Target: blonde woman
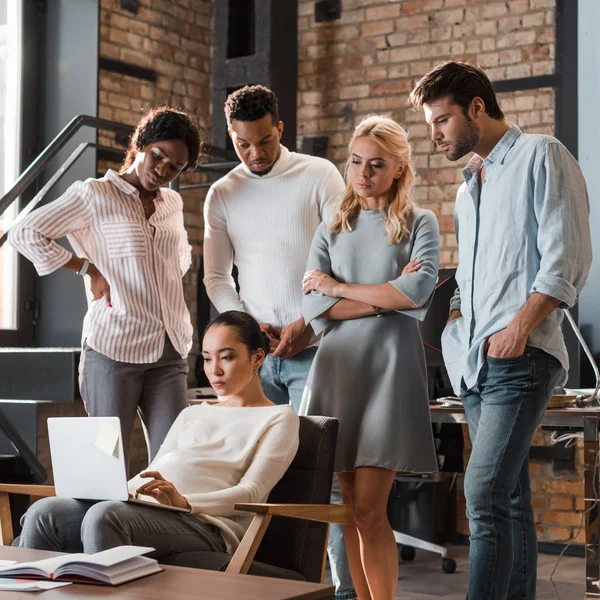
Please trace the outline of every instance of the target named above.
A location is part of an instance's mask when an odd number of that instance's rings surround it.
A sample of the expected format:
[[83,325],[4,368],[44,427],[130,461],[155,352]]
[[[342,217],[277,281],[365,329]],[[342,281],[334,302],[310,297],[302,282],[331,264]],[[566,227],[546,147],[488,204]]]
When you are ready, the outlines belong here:
[[300,414],[335,416],[340,422],[335,466],[345,503],[351,507],[353,519],[345,528],[346,547],[353,580],[360,600],[393,600],[397,583],[397,547],[385,511],[395,472],[429,472],[438,470],[429,416],[425,357],[417,321],[424,318],[435,286],[439,264],[439,227],[433,212],[415,207],[409,195],[413,181],[410,147],[405,130],[389,117],[371,115],[359,124],[348,147],[350,154],[346,167],[347,187],[329,228],[323,223],[315,234],[303,283],[305,321],[323,336],[309,375]]

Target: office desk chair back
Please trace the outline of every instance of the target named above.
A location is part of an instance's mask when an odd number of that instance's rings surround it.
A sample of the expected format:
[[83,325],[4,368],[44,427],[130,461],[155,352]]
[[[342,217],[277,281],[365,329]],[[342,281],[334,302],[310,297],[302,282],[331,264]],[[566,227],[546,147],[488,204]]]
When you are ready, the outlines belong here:
[[[247,573],[257,575],[320,582],[323,576],[328,532],[328,523],[278,516],[274,515]],[[300,417],[300,440],[298,452],[287,472],[271,492],[268,499],[268,504],[327,505],[330,498],[333,473],[333,465],[338,427],[337,418],[312,417]],[[225,553],[193,552],[176,555],[160,562],[167,564],[224,571],[232,559],[232,555]]]

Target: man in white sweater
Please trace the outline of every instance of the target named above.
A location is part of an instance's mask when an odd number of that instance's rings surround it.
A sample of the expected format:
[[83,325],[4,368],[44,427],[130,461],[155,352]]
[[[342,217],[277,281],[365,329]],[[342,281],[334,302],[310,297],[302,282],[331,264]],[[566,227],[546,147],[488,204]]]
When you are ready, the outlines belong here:
[[[314,332],[305,324],[301,310],[303,277],[313,236],[322,220],[326,220],[346,186],[337,168],[328,160],[288,151],[280,142],[284,126],[278,115],[277,98],[272,91],[262,86],[244,86],[228,97],[225,108],[229,134],[241,163],[210,188],[204,207],[205,232],[204,241],[204,283],[209,297],[219,312],[238,310],[250,313],[270,337],[271,351],[260,372],[265,395],[276,404],[290,404],[298,410],[310,367],[316,351]],[[331,534],[330,555],[338,600],[348,600],[356,598],[351,582],[340,527]],[[239,294],[232,275],[234,263],[238,271]]]

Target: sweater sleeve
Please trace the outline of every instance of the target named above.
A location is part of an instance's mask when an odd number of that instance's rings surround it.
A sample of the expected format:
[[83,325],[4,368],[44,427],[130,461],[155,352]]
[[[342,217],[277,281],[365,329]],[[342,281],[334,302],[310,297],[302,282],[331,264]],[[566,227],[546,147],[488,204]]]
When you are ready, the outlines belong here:
[[337,206],[345,189],[345,182],[337,168],[333,163],[330,163],[320,184],[318,191],[318,202],[321,220],[329,224]]
[[234,251],[232,243],[227,230],[227,221],[224,208],[218,198],[214,185],[209,191],[204,206],[205,231],[203,248],[204,262],[204,277],[203,281],[210,299],[219,312],[234,310],[245,312],[243,305],[237,292],[232,274]]
[[9,232],[8,240],[14,248],[32,262],[40,276],[49,274],[66,264],[73,256],[71,252],[54,241],[76,231],[87,228],[93,219],[94,211],[87,182],[77,181],[58,199],[38,209],[15,223]]
[[272,422],[261,438],[256,451],[247,470],[237,485],[226,489],[206,493],[186,494],[186,498],[191,507],[191,514],[200,513],[220,517],[228,517],[248,514],[233,510],[236,503],[250,503],[263,501],[285,473],[292,461],[297,451],[299,442],[298,432],[299,428],[299,418],[291,409],[280,414]]

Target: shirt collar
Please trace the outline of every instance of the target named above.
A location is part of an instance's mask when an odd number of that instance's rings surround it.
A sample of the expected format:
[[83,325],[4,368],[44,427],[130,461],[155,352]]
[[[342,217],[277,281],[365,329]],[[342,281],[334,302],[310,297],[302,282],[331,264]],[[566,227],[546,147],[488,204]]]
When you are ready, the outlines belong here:
[[484,162],[495,163],[495,162],[502,163],[506,156],[522,133],[521,129],[516,125],[511,125],[503,136],[494,147]]
[[[139,192],[137,188],[128,182],[120,176],[117,172],[112,169],[108,169],[105,175],[105,179],[110,182],[123,192],[128,195],[134,196],[139,198]],[[155,201],[162,199],[162,191],[159,187],[156,193]]]
[[468,180],[480,169],[483,164],[498,163],[503,163],[506,156],[518,139],[522,134],[522,130],[516,125],[512,125],[497,143],[485,160],[476,154],[473,155],[463,170],[463,177]]

